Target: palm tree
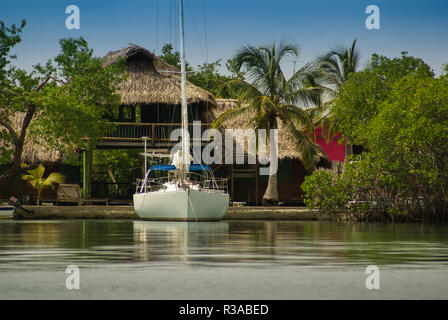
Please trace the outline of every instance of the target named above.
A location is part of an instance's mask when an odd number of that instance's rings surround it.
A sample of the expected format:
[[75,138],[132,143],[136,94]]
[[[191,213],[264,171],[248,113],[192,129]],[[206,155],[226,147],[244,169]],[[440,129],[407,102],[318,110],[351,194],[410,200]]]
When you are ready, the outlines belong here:
[[[230,89],[237,95],[241,105],[224,113],[213,122],[212,126],[217,129],[227,121],[245,114],[250,116],[250,127],[254,129],[264,129],[268,132],[272,129],[278,129],[281,121],[283,129],[291,133],[296,143],[292,147],[300,154],[300,158],[307,170],[313,170],[317,162],[325,155],[319,146],[314,143],[314,133],[312,120],[304,109],[296,105],[300,103],[302,107],[307,107],[316,102],[320,99],[321,91],[314,80],[314,76],[311,65],[307,65],[295,73],[290,79],[286,80],[281,64],[286,55],[291,55],[298,58],[299,52],[298,47],[281,41],[278,45],[274,43],[270,45],[257,47],[245,46],[238,50],[234,59],[237,70],[244,68],[248,81],[240,79],[233,79],[223,85],[222,90]],[[277,172],[269,176],[267,188],[263,196],[263,204],[278,204]]]
[[37,192],[37,205],[41,204],[40,203],[42,191],[47,188],[51,188],[54,189],[54,184],[59,184],[63,182],[65,178],[62,174],[58,173],[52,173],[45,179],[43,178],[45,170],[44,166],[41,164],[36,168],[28,171],[27,174],[22,176],[22,179],[28,182]]
[[[320,106],[309,110],[311,116],[314,120],[315,125],[321,127],[326,133],[327,140],[331,140],[338,131],[337,123],[334,122],[331,116],[331,108],[335,101],[340,88],[345,84],[351,74],[358,70],[360,62],[360,54],[356,47],[357,40],[355,38],[350,47],[340,47],[331,50],[325,54],[317,58],[314,64],[317,72],[319,73],[318,79],[319,87],[323,92],[324,96],[322,100],[326,100]],[[346,142],[346,158],[352,154],[352,145]]]
[[357,40],[355,38],[350,47],[339,47],[330,51],[317,59],[317,63],[320,70],[323,71],[324,82],[328,85],[327,89],[331,91],[336,96],[340,87],[342,87],[352,73],[356,72],[359,66],[360,58],[360,54],[356,47]]

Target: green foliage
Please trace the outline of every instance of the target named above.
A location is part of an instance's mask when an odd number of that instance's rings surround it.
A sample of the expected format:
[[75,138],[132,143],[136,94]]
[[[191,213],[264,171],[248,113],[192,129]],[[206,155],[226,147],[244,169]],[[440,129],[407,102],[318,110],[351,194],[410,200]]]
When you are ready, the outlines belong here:
[[404,214],[397,217],[392,215],[398,213],[407,213],[403,206],[400,207],[400,202],[404,199],[395,197],[399,185],[390,172],[385,171],[382,163],[368,154],[360,161],[350,162],[346,164],[344,175],[339,175],[328,170],[317,170],[310,176],[306,177],[302,187],[306,194],[305,199],[305,204],[311,208],[318,208],[320,212],[326,213],[334,220],[372,221],[403,220],[410,220],[411,216]]
[[214,95],[219,96],[223,98],[228,98],[232,97],[231,93],[227,92],[220,92],[221,86],[232,78],[224,76],[219,73],[217,68],[221,66],[221,60],[216,61],[208,64],[199,65],[195,71],[188,74],[188,81],[208,91]]
[[[19,28],[13,26],[9,28],[0,23],[0,80],[2,84],[0,91],[0,135],[2,139],[0,154],[0,163],[13,163],[7,175],[11,176],[18,173],[24,141],[28,139],[45,147],[62,151],[67,160],[76,159],[75,150],[81,148],[88,149],[93,147],[108,126],[105,116],[118,108],[120,97],[117,93],[118,84],[125,78],[125,67],[122,61],[106,69],[102,65],[101,59],[93,56],[93,52],[83,38],[74,39],[72,38],[60,40],[61,53],[44,65],[38,64],[31,73],[10,65],[7,57],[12,47],[20,42],[22,29],[25,23]],[[17,115],[24,115],[18,120]]]
[[445,64],[443,69],[442,72],[441,79],[448,80],[448,63],[446,64]]
[[[362,145],[368,152],[363,153],[360,160],[347,164],[343,177],[329,173],[325,176],[316,172],[303,183],[307,193],[307,205],[320,207],[333,214],[342,212],[345,216],[358,220],[446,220],[448,216],[448,130],[448,88],[445,76],[436,79],[428,66],[420,59],[408,57],[404,54],[402,58],[390,59],[383,57],[374,56],[370,69],[354,74],[343,87],[335,105],[334,113],[338,118],[343,135]],[[311,186],[316,183],[320,188]]]
[[[160,58],[169,64],[176,67],[176,68],[180,70],[181,68],[181,60],[180,53],[176,51],[177,52],[173,52],[173,48],[172,44],[165,44],[162,48],[162,54],[158,57]],[[191,71],[191,67],[190,69],[187,62],[186,63],[187,71]]]
[[372,55],[369,69],[375,71],[377,74],[382,75],[392,82],[405,76],[410,75],[414,75],[422,77],[433,77],[434,74],[429,65],[428,65],[420,58],[416,58],[411,56],[407,56],[408,52],[405,51],[401,52],[401,57],[391,59],[387,57],[376,54]]
[[[219,91],[220,87],[232,78],[219,74],[218,69],[221,65],[221,59],[216,61],[211,63],[206,63],[197,66],[195,70],[189,66],[188,62],[186,62],[187,80],[196,85],[208,91],[216,96],[220,96],[224,98],[229,98],[233,96],[228,92],[220,93]],[[162,49],[162,54],[160,58],[179,69],[181,68],[180,61],[180,52],[173,52],[173,46],[170,44],[165,44]],[[229,60],[227,65],[233,67],[231,60]]]
[[351,74],[348,80],[340,89],[336,100],[331,110],[332,116],[332,121],[337,124],[344,137],[352,143],[362,145],[369,134],[365,129],[370,120],[377,115],[382,104],[389,96],[389,93],[395,82],[406,76],[413,75],[417,77],[433,77],[433,74],[429,66],[424,63],[421,59],[407,56],[407,52],[402,52],[401,58],[396,58],[392,59],[374,54],[371,60],[370,67],[365,70]]
[[340,214],[344,212],[348,207],[348,202],[350,199],[347,182],[341,177],[332,173],[331,171],[319,169],[315,171],[312,175],[305,177],[305,181],[302,185],[302,188],[306,195],[304,201],[307,206],[311,208],[318,208],[320,212],[328,214],[334,219],[336,220],[340,218]]
[[230,78],[235,79],[239,79],[244,80],[245,75],[245,71],[241,70],[241,69],[238,65],[238,61],[234,58],[230,59],[228,59],[226,63],[226,67],[227,69],[231,74]]
[[316,59],[315,64],[320,73],[320,77],[319,81],[329,92],[332,97],[336,96],[339,88],[343,86],[353,72],[354,74],[359,67],[360,55],[356,47],[356,38],[350,47],[342,47],[330,50],[330,51]]
[[39,206],[41,195],[43,190],[49,188],[54,189],[56,184],[64,183],[65,177],[59,173],[52,173],[44,179],[44,175],[45,169],[41,163],[36,169],[29,170],[27,174],[22,176],[23,180],[28,182],[37,192],[37,203]]
[[18,27],[14,24],[10,27],[6,26],[3,21],[0,21],[0,77],[4,76],[5,68],[11,61],[7,59],[14,59],[16,56],[9,56],[10,51],[12,47],[21,42],[21,36],[22,30],[26,24],[26,20],[22,20],[20,27]]
[[119,82],[123,80],[125,71],[123,63],[114,64],[106,69],[102,66],[101,59],[93,57],[93,51],[89,49],[87,43],[82,37],[78,39],[62,39],[60,43],[62,51],[54,60],[55,65],[51,62],[46,67],[42,67],[42,72],[54,72],[60,76],[42,90],[43,98],[39,101],[40,107],[35,114],[39,121],[34,121],[30,127],[30,134],[35,137],[45,137],[49,146],[63,151],[67,158],[73,154],[73,148],[92,149],[108,127],[106,115],[117,111],[121,96],[117,94]]
[[136,176],[141,176],[141,161],[140,150],[130,150],[95,150],[93,158],[94,176],[95,181],[104,181],[111,182],[110,177],[107,171],[110,170],[117,181],[120,182],[134,181]]

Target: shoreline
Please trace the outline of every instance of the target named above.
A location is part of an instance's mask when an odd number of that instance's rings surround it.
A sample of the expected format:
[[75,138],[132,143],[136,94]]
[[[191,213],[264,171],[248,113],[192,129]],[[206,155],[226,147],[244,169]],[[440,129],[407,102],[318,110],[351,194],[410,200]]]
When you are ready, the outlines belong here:
[[[135,212],[133,206],[25,206],[23,207],[34,212],[29,214],[19,209],[15,213],[13,218],[17,220],[54,220],[77,219],[118,219],[141,220],[149,220],[147,219],[141,219]],[[305,221],[316,220],[328,220],[326,216],[321,214],[316,210],[311,210],[305,207],[267,207],[244,206],[240,207],[229,207],[228,211],[221,220],[301,220]]]

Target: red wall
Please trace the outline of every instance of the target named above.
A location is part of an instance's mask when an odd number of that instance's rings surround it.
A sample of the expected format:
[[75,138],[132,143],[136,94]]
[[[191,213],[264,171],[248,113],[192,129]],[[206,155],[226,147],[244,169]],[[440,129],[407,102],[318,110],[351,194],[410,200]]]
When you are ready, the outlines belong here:
[[340,144],[339,145],[338,140],[341,136],[341,134],[337,134],[335,138],[331,141],[327,143],[325,138],[323,137],[321,132],[321,128],[317,128],[315,131],[316,139],[316,143],[320,145],[324,151],[328,156],[330,160],[335,161],[335,160],[343,162],[345,159],[345,143]]

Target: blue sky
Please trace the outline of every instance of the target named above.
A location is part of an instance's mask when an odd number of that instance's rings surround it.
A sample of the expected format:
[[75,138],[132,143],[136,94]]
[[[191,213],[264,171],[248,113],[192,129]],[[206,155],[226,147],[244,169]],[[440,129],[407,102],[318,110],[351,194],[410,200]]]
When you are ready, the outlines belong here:
[[[399,56],[401,51],[407,50],[410,55],[423,58],[438,74],[448,59],[448,0],[322,0],[318,1],[280,0],[184,0],[185,14],[186,51],[187,60],[194,66],[219,59],[226,60],[232,57],[236,49],[246,44],[257,45],[267,44],[284,38],[298,44],[302,50],[296,68],[337,45],[350,45],[354,38],[358,38],[358,46],[364,64],[374,52],[391,57]],[[44,62],[58,53],[60,38],[84,36],[99,57],[111,50],[121,49],[131,43],[141,45],[157,54],[165,43],[172,42],[177,50],[179,46],[177,0],[7,0],[0,0],[0,20],[7,24],[18,23],[25,17],[28,23],[23,34],[23,42],[14,49],[18,56],[16,64],[28,70],[37,62]],[[67,30],[65,26],[66,15],[65,8],[69,5],[77,5],[80,10],[81,30]],[[365,21],[368,16],[365,12],[366,7],[371,4],[379,6],[381,30],[368,30],[365,26]],[[293,70],[293,58],[287,58],[284,67],[288,75]]]

